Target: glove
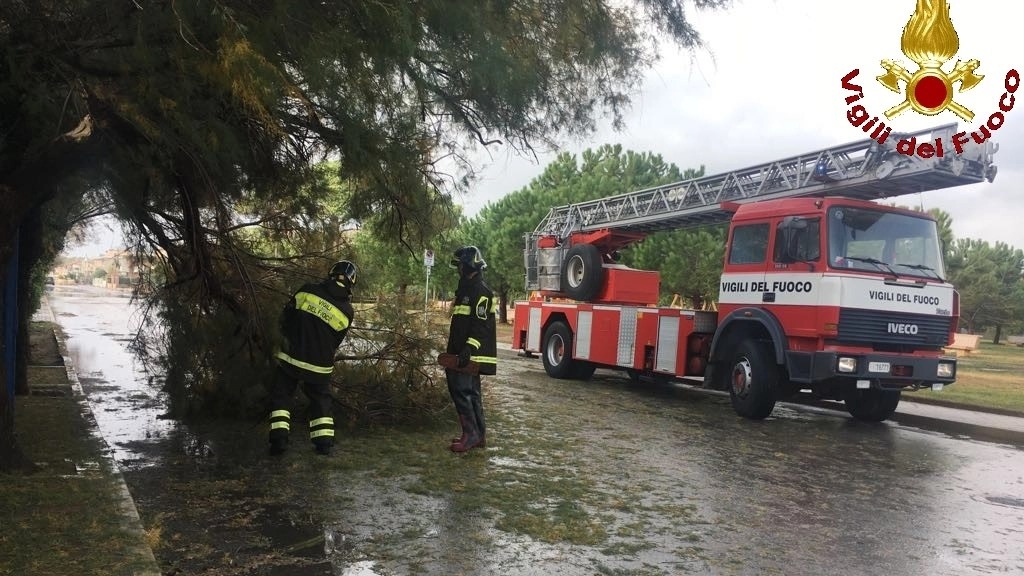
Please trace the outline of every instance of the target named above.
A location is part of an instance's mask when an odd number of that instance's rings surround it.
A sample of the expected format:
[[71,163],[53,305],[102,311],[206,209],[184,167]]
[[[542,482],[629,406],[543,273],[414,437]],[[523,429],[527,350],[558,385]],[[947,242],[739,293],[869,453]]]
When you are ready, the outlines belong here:
[[458,367],[461,368],[468,366],[472,353],[471,348],[467,346],[463,348],[459,354],[458,359]]

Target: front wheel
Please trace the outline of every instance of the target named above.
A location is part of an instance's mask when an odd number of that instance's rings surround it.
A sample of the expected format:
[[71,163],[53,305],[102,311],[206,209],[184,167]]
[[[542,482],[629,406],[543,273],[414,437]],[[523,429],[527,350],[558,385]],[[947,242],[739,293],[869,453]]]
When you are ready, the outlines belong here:
[[778,367],[772,359],[768,346],[753,340],[744,340],[740,344],[731,362],[731,367],[727,373],[730,396],[735,412],[740,416],[751,419],[764,419],[772,413],[776,400],[776,390],[778,382]]
[[885,421],[894,414],[901,399],[901,391],[897,390],[865,389],[849,388],[844,396],[844,402],[849,413],[858,420],[877,422]]

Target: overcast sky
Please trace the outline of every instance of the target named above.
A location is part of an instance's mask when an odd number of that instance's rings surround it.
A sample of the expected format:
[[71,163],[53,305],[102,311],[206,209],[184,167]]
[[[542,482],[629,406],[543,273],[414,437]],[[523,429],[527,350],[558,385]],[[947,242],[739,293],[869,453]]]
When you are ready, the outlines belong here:
[[[566,141],[562,149],[576,153],[608,143],[620,143],[627,149],[658,154],[683,169],[704,165],[709,176],[861,139],[865,134],[848,124],[841,79],[855,67],[861,70],[856,82],[865,88],[862,102],[870,113],[880,116],[903,98],[875,82],[882,59],[891,59],[913,72],[918,67],[900,51],[901,31],[916,7],[916,0],[866,0],[844,2],[813,0],[739,0],[731,10],[691,15],[708,48],[691,55],[663,45],[662,61],[651,70],[626,119],[626,130],[615,133],[606,121],[597,133],[581,142]],[[984,80],[969,92],[957,93],[954,100],[976,113],[969,124],[947,111],[931,118],[909,111],[887,122],[896,131],[906,132],[956,122],[965,130],[976,130],[997,109],[1007,71],[1014,69],[1024,73],[1024,3],[1008,0],[950,0],[951,18],[960,38],[960,51],[945,68],[948,72],[956,60],[980,59]],[[942,208],[953,216],[955,235],[1024,246],[1024,92],[1020,90],[1016,104],[992,139],[1000,145],[994,159],[999,171],[994,182],[928,192],[899,199],[902,204]],[[529,184],[557,154],[545,153],[535,162],[496,147],[478,155],[482,177],[472,192],[462,199],[468,214],[475,214],[484,205]],[[99,226],[91,243],[71,252],[85,255],[120,245],[119,234]]]
[[[607,143],[621,143],[625,149],[654,152],[683,169],[705,165],[707,175],[725,172],[864,138],[864,133],[848,124],[841,78],[855,68],[861,69],[857,81],[865,90],[862,102],[869,112],[882,118],[885,111],[903,99],[874,80],[882,71],[879,61],[890,58],[914,73],[918,66],[900,51],[901,31],[916,7],[916,0],[867,0],[844,2],[812,0],[742,0],[729,11],[694,14],[693,19],[708,48],[695,54],[665,51],[662,61],[651,71],[626,120],[626,131],[617,133],[607,126],[583,142],[566,142],[563,150],[575,153]],[[955,122],[964,130],[976,130],[998,107],[1006,74],[1012,68],[1024,73],[1024,3],[1007,0],[949,0],[951,17],[960,39],[960,51],[944,68],[948,73],[957,59],[979,59],[984,80],[969,92],[957,93],[954,100],[976,113],[969,124],[948,111],[928,118],[910,110],[887,122],[896,131],[907,132]],[[942,208],[953,216],[955,235],[1009,243],[1024,249],[1024,90],[1019,90],[1015,106],[992,139],[1000,145],[994,157],[999,172],[994,182],[934,191],[900,198],[900,204]],[[462,200],[468,213],[474,214],[487,203],[528,185],[556,155],[547,153],[536,163],[495,149],[493,159],[480,155],[487,165],[476,188]]]

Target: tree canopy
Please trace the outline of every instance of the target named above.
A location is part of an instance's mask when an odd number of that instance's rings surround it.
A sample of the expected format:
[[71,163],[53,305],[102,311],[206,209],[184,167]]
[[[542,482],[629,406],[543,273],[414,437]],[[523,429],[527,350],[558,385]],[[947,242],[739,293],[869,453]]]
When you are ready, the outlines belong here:
[[[71,174],[106,183],[122,217],[143,227],[183,274],[202,274],[209,263],[208,232],[228,226],[238,200],[288,198],[307,181],[311,164],[328,154],[338,158],[351,193],[347,203],[351,218],[378,214],[403,240],[417,237],[416,211],[447,203],[446,187],[461,182],[436,168],[442,157],[460,163],[467,144],[501,141],[524,152],[561,134],[587,134],[600,114],[610,113],[617,124],[646,67],[656,56],[649,31],[655,27],[686,48],[698,45],[699,38],[687,21],[682,1],[640,0],[633,2],[375,2],[297,3],[282,0],[114,3],[103,0],[5,1],[0,20],[0,108],[0,203],[12,208],[0,221],[0,239],[7,240],[30,207],[54,195]],[[727,2],[702,0],[698,7],[716,7]]]
[[983,240],[962,238],[953,243],[950,250],[951,254],[947,263],[949,278],[960,294],[961,331],[976,333],[989,329],[994,329],[994,342],[998,344],[1004,329],[1019,330],[1024,328],[1024,250],[999,242],[992,245]]

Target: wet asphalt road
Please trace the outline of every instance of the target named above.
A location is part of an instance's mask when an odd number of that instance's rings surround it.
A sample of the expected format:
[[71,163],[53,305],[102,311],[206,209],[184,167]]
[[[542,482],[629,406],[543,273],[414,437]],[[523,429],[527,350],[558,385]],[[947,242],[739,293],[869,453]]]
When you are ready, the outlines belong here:
[[[735,417],[727,397],[681,387],[634,384],[618,373],[599,371],[590,383],[555,381],[545,376],[540,361],[502,352],[499,376],[485,380],[485,403],[490,419],[487,453],[468,458],[447,457],[442,466],[465,466],[466,483],[450,493],[409,488],[429,480],[430,466],[420,463],[397,475],[382,475],[380,470],[327,470],[317,479],[329,506],[319,506],[311,531],[323,533],[323,564],[316,570],[271,573],[361,576],[392,574],[632,574],[941,575],[1024,574],[1024,433],[993,434],[983,423],[960,424],[909,409],[893,422],[871,425],[852,420],[842,411],[782,404],[766,422],[752,422]],[[160,470],[161,462],[151,454],[183,449],[169,440],[186,426],[160,418],[162,401],[151,380],[141,373],[124,347],[131,329],[129,300],[95,291],[59,289],[49,296],[102,432],[123,468]],[[553,511],[543,518],[560,518],[555,512],[569,507],[604,536],[593,543],[539,538],[502,528],[502,519],[518,511],[473,509],[474,493],[514,493],[525,487],[535,502],[529,506]],[[212,443],[235,434],[191,431],[190,436],[210,434]],[[236,464],[228,459],[214,467],[228,474]],[[146,522],[147,505],[139,504]]]

